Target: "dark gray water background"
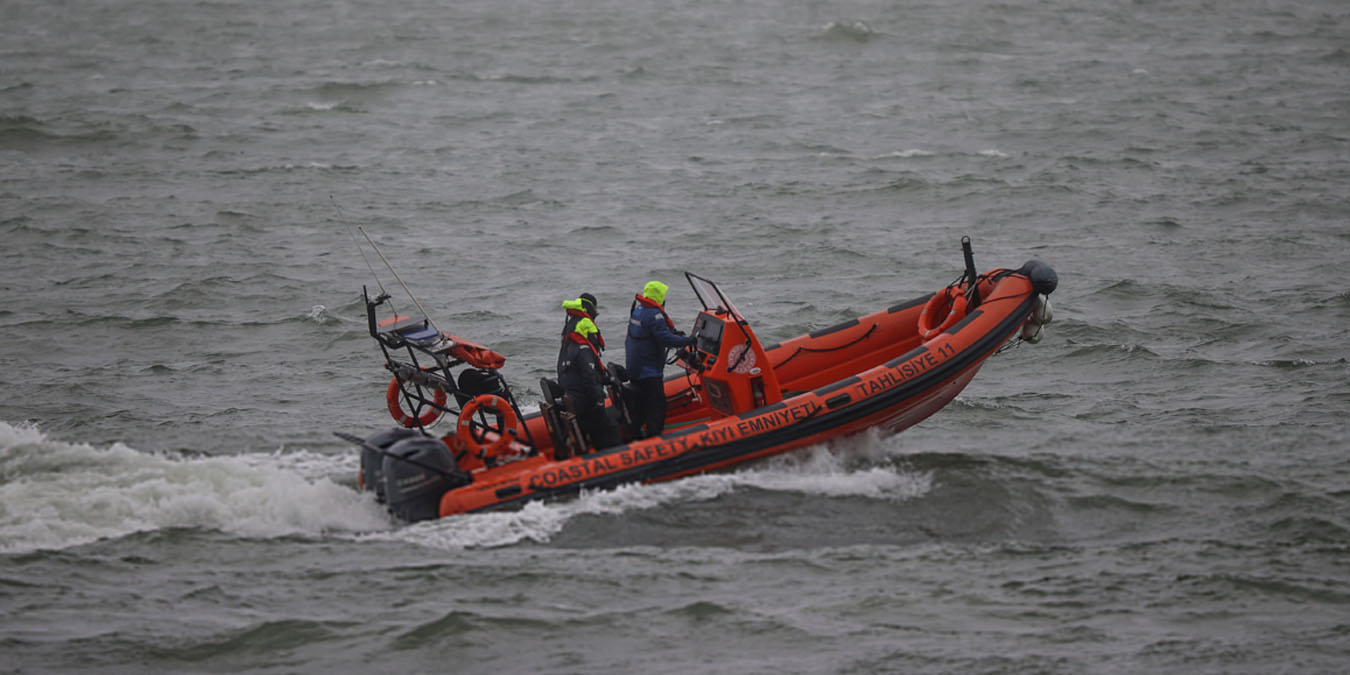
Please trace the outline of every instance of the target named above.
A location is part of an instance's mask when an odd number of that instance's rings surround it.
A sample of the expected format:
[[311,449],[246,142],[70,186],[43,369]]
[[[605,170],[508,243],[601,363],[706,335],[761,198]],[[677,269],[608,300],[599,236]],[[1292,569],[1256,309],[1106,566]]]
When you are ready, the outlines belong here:
[[[79,2],[7,0],[0,9],[0,670],[17,672],[1096,673],[1338,673],[1350,665],[1350,503],[1347,251],[1350,235],[1350,6],[1343,2],[894,2],[186,1]],[[552,366],[562,299],[595,292],[616,360],[628,299],[650,277],[672,283],[671,313],[684,324],[697,308],[680,275],[686,269],[720,281],[766,341],[778,341],[936,290],[960,274],[959,237],[971,235],[982,269],[1045,259],[1062,277],[1046,341],[996,356],[951,406],[902,436],[863,435],[729,472],[507,512],[397,528],[355,486],[356,457],[329,433],[387,426],[379,354],[363,331],[360,286],[375,283],[354,242],[364,225],[439,324],[509,354],[506,373],[527,399]]]

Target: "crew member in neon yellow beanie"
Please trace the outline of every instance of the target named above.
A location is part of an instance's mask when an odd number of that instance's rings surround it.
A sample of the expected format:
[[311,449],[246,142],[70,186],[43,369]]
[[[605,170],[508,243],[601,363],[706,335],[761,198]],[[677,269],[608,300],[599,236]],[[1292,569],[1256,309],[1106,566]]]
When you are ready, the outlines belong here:
[[659,435],[663,431],[666,411],[663,374],[668,349],[682,347],[693,344],[694,340],[677,330],[664,308],[669,286],[654,279],[645,285],[642,293],[635,296],[631,311],[625,344],[626,369],[637,390],[633,435],[635,439]]

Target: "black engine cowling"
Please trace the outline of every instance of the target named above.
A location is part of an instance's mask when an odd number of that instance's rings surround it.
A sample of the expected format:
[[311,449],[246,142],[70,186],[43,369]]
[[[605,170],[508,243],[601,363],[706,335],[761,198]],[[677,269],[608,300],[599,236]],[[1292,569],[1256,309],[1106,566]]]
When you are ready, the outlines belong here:
[[413,429],[396,427],[388,430],[376,433],[364,439],[365,444],[373,447],[363,447],[360,458],[362,485],[363,489],[373,491],[381,504],[385,502],[385,485],[383,465],[384,455],[376,450],[385,451],[392,445],[401,440],[421,435],[418,431]]
[[396,441],[388,448],[382,462],[385,498],[391,512],[402,520],[411,522],[438,518],[441,497],[449,490],[466,485],[470,482],[469,476],[458,467],[445,444],[440,439],[419,435]]

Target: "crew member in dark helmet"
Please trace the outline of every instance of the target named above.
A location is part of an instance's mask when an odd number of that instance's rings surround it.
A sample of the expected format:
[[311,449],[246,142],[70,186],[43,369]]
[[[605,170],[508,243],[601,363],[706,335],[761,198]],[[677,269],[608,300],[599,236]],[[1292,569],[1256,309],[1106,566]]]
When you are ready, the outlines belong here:
[[664,428],[666,408],[663,374],[668,349],[693,345],[695,340],[678,331],[664,309],[668,285],[654,279],[646,284],[642,293],[635,296],[631,311],[625,346],[627,371],[637,391],[632,433],[634,438],[645,438],[661,434]]
[[[573,332],[581,319],[588,318],[594,321],[598,317],[599,309],[598,302],[595,296],[589,293],[582,293],[578,298],[562,302],[562,307],[566,312],[565,323],[561,334],[565,342],[567,335]],[[602,352],[605,348],[605,342],[597,327],[596,339],[598,348]]]
[[617,445],[622,441],[618,425],[606,412],[605,368],[601,359],[603,344],[600,334],[591,317],[584,316],[577,319],[572,331],[564,335],[557,363],[558,381],[565,395],[570,396],[579,426],[591,445],[598,449]]

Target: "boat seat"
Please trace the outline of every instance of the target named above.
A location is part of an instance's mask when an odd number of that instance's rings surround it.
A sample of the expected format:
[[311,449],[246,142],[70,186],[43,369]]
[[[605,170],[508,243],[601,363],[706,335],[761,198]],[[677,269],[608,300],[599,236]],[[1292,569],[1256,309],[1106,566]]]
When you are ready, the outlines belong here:
[[610,411],[611,418],[619,425],[622,439],[629,442],[635,413],[632,406],[638,398],[636,387],[629,379],[626,369],[623,365],[610,361],[605,369],[608,377],[606,382],[612,404]]
[[541,378],[540,383],[543,399],[540,405],[540,409],[553,445],[555,459],[564,459],[584,453],[586,445],[569,396],[565,395],[560,385],[554,380],[547,378]]

